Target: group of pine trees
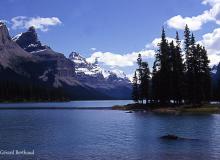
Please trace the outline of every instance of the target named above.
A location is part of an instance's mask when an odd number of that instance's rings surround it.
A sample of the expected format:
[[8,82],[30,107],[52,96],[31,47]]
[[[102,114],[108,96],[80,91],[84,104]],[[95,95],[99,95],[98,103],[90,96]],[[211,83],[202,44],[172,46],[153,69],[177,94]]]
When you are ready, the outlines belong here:
[[184,47],[182,47],[178,32],[176,32],[176,36],[175,41],[168,42],[165,32],[164,27],[162,30],[161,40],[158,46],[159,48],[155,56],[155,60],[153,66],[152,72],[151,74],[147,62],[142,61],[141,55],[139,55],[137,60],[138,68],[135,72],[133,79],[133,92],[132,96],[134,101],[143,103],[145,100],[147,104],[148,103],[171,104],[178,105],[185,103],[188,104],[201,104],[202,102],[206,102],[210,100],[211,90],[211,80],[210,73],[209,62],[206,49],[201,45],[196,43],[194,35],[190,31],[190,30],[186,24],[184,35]]

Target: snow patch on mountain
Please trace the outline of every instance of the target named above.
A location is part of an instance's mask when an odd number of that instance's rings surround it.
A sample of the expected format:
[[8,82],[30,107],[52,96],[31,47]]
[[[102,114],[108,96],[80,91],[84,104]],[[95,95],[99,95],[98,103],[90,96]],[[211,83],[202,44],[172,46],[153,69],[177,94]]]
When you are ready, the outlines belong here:
[[18,34],[12,38],[13,41],[17,41],[22,35],[22,33],[20,33]]
[[212,73],[215,74],[217,73],[218,67],[217,65],[214,65],[211,70]]

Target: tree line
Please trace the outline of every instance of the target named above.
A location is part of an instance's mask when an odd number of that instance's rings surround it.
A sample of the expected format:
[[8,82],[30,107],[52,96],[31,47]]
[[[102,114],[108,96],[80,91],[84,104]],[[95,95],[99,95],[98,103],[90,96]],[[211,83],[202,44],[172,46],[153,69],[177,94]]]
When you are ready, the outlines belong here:
[[28,101],[62,101],[69,100],[69,96],[60,88],[55,88],[37,80],[32,78],[19,75],[11,70],[7,68],[3,68],[0,64],[0,74],[2,75],[0,78],[0,102],[7,102]]
[[11,102],[24,101],[22,102],[31,101],[61,101],[68,100],[67,97],[61,89],[38,85],[29,82],[23,83],[18,82],[11,80],[7,80],[3,81],[0,81],[0,102]]
[[183,48],[177,31],[176,34],[175,41],[168,42],[164,28],[162,29],[161,40],[158,45],[158,49],[155,56],[155,60],[153,64],[152,72],[151,73],[147,62],[143,62],[141,55],[139,54],[137,61],[138,67],[134,73],[133,82],[133,88],[132,97],[135,102],[148,103],[163,104],[172,104],[176,105],[185,104],[200,104],[204,102],[208,102],[211,97],[211,79],[209,63],[206,48],[196,42],[194,35],[186,24],[184,32],[184,41]]

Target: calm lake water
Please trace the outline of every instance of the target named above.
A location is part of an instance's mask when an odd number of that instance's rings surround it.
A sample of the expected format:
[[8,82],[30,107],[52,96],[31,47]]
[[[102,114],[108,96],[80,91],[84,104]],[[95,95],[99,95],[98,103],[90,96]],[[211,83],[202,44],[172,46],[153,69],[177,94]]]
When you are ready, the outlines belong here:
[[59,107],[68,108],[106,108],[111,107],[115,105],[125,105],[134,102],[131,100],[102,100],[100,101],[79,101],[61,102],[52,102],[48,103],[46,102],[38,103],[40,102],[32,103],[0,103],[0,108],[12,108],[16,107],[27,108],[61,108]]
[[[66,110],[59,109],[31,110],[18,110],[0,110],[0,150],[21,150],[25,149],[26,151],[35,150],[35,156],[24,156],[10,155],[6,156],[0,155],[0,159],[26,159],[77,160],[143,160],[149,159],[152,160],[198,160],[220,159],[220,115],[205,115],[195,116],[191,115],[185,116],[164,116],[138,112],[132,113],[127,113],[123,111],[105,110],[82,110],[78,109]],[[197,140],[187,140],[173,141],[161,140],[159,137],[166,134],[176,134],[183,137],[199,139]],[[97,100],[96,102],[80,102],[76,103],[84,107],[86,103],[101,105]],[[116,103],[112,102],[113,106]]]

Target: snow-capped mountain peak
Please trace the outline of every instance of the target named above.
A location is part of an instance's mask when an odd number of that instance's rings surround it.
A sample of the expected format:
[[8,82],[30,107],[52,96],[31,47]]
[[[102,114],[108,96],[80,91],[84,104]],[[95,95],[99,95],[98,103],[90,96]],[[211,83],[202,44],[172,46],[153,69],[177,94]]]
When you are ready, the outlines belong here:
[[93,64],[86,61],[86,58],[82,57],[79,53],[75,52],[73,52],[69,55],[69,59],[75,63],[75,70],[78,75],[81,74],[89,75],[93,75],[97,74],[101,72],[101,68],[97,65],[93,65]]
[[41,50],[49,49],[51,47],[45,46],[47,45],[42,45],[42,43],[38,40],[38,36],[36,31],[34,27],[30,27],[27,32],[21,33],[13,37],[12,40],[16,42],[19,46],[25,50],[25,51],[33,53],[38,52]]
[[71,60],[76,64],[88,64],[85,58],[83,58],[80,54],[76,52],[72,52],[69,56],[70,61]]
[[107,70],[101,67],[100,66],[98,62],[98,58],[96,59],[94,63],[91,63],[86,60],[86,58],[85,58],[78,53],[74,52],[73,52],[69,55],[69,59],[73,61],[75,64],[75,70],[78,75],[84,75],[96,77],[100,77],[100,76],[107,80],[109,79],[120,80],[124,80],[129,81],[129,80],[126,75],[123,71],[117,69],[111,70]]

